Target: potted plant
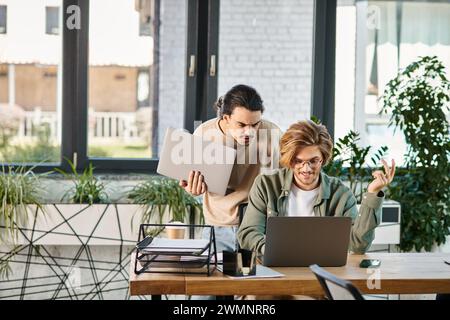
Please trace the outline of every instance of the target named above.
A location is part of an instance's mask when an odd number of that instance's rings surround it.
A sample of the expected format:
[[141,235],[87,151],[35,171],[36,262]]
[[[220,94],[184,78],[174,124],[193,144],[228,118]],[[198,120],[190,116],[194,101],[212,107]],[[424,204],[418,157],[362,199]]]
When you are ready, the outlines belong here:
[[139,204],[142,208],[141,223],[159,223],[176,221],[194,223],[198,216],[198,223],[203,223],[203,215],[201,214],[202,206],[200,202],[196,198],[189,194],[179,186],[178,182],[172,179],[164,178],[155,178],[144,182],[135,186],[128,195],[128,199],[135,204]]
[[[372,179],[371,173],[373,168],[367,165],[367,159],[372,146],[362,147],[359,146],[360,134],[351,130],[347,135],[337,141],[334,146],[330,163],[323,169],[328,175],[338,177],[344,181],[348,182],[349,186],[359,203],[361,203],[365,187]],[[370,157],[370,164],[374,167],[378,167],[380,161],[386,154],[388,150],[387,146],[383,146]]]
[[41,230],[48,231],[59,231],[58,228],[64,228],[66,231],[69,226],[70,232],[66,235],[62,234],[44,237],[38,241],[43,244],[51,244],[78,245],[82,242],[88,241],[92,245],[118,245],[126,244],[131,245],[136,242],[138,235],[138,229],[129,228],[134,212],[138,211],[138,206],[125,203],[113,203],[106,191],[107,184],[94,174],[94,168],[91,162],[81,173],[78,173],[76,167],[70,160],[66,159],[70,167],[70,172],[66,172],[57,168],[54,169],[68,180],[72,180],[73,186],[66,191],[61,198],[61,203],[56,203],[49,205],[50,216],[54,218],[54,222],[45,224],[39,221],[37,223]]
[[[3,165],[0,175],[0,245],[4,246],[11,245],[15,246],[21,237],[19,232],[20,228],[27,228],[30,216],[36,216],[45,214],[39,193],[40,189],[39,184],[40,178],[47,174],[34,174],[32,169],[26,169],[23,166],[9,167],[8,172]],[[8,277],[11,271],[9,264],[10,260],[14,255],[14,248],[9,255],[4,255],[0,260],[0,278]]]
[[[52,200],[46,203],[38,197],[38,190],[46,189],[48,181],[36,179],[42,175],[35,175],[31,170],[25,171],[20,170],[3,173],[0,177],[0,228],[0,233],[4,229],[12,231],[7,234],[19,233],[13,247],[0,242],[4,253],[0,254],[0,276],[7,279],[12,275],[14,280],[23,279],[20,298],[35,294],[36,282],[31,274],[41,274],[50,280],[48,292],[41,295],[51,299],[67,296],[80,297],[79,292],[72,285],[72,271],[89,268],[93,280],[83,279],[88,283],[92,282],[87,293],[83,294],[85,298],[103,297],[103,291],[111,292],[110,282],[113,278],[116,285],[121,280],[126,287],[128,282],[127,265],[130,260],[130,254],[136,243],[138,236],[138,230],[129,227],[134,214],[140,214],[140,205],[125,203],[111,203],[106,186],[100,178],[94,175],[95,168],[91,165],[81,173],[77,173],[73,164],[71,164],[71,174],[59,171],[73,182],[73,188],[64,193],[68,181],[59,181],[59,177],[53,177],[50,181],[52,189],[61,190],[64,194],[60,202]],[[0,291],[0,297],[18,295],[13,284],[8,284],[5,290]],[[109,258],[98,261],[98,253]],[[95,265],[101,263],[99,274]],[[42,219],[44,211],[46,219]],[[46,284],[38,284],[44,288]]]
[[74,185],[74,189],[69,189],[60,200],[69,200],[73,203],[77,203],[81,204],[85,203],[90,204],[106,203],[109,201],[109,197],[105,192],[105,184],[94,175],[94,168],[91,162],[82,174],[78,174],[74,164],[68,159],[66,159],[71,169],[71,173],[69,174],[60,169],[55,168],[55,171],[61,173],[65,177],[73,181]]
[[[73,186],[64,193],[59,202],[52,201],[48,203],[39,205],[37,211],[46,211],[46,220],[42,219],[42,214],[34,215],[28,225],[33,234],[33,245],[78,245],[86,243],[90,245],[120,245],[124,244],[133,245],[137,239],[138,233],[137,229],[133,230],[129,228],[134,212],[138,211],[139,205],[112,203],[106,191],[106,184],[94,175],[94,168],[91,163],[82,173],[77,173],[75,166],[69,160],[71,174],[58,169],[54,170],[73,182]],[[22,237],[16,244],[29,245],[29,240]],[[58,183],[57,179],[50,182],[54,185]],[[67,185],[63,180],[62,184]]]
[[405,167],[400,170],[388,190],[389,197],[402,203],[402,228],[400,249],[406,251],[414,250],[419,251],[424,250],[429,251],[436,247],[445,243],[450,233],[450,216],[448,210],[450,203],[449,193],[450,187],[450,167],[449,163],[450,153],[450,144],[449,125],[446,114],[450,108],[450,83],[446,76],[443,64],[435,57],[425,56],[410,64],[388,83],[383,94],[383,106],[380,113],[390,114],[389,126],[402,130],[408,147],[405,157]]

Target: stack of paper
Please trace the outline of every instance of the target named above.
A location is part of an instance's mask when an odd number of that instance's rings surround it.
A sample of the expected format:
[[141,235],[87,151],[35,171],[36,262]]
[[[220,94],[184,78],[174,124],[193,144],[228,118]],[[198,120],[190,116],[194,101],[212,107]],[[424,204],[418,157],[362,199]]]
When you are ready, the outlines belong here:
[[209,241],[206,239],[177,239],[157,238],[153,238],[152,242],[148,246],[141,250],[142,253],[153,254],[172,254],[187,255],[185,254],[194,255],[201,255],[209,245]]

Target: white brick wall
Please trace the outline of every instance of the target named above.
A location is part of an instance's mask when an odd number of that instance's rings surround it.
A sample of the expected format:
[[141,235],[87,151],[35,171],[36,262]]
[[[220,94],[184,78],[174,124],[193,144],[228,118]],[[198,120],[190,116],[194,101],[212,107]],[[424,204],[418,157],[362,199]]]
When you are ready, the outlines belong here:
[[159,102],[159,142],[160,148],[166,128],[170,126],[175,127],[183,127],[184,121],[185,70],[186,34],[187,25],[186,8],[186,0],[162,0],[161,6],[160,45],[160,54],[159,61],[160,65]]
[[292,123],[297,120],[309,118],[310,114],[311,73],[313,12],[313,1],[307,0],[229,0],[221,2],[220,12],[218,94],[222,95],[235,84],[242,83],[254,86],[262,96],[266,109],[264,117],[276,123],[284,130]]

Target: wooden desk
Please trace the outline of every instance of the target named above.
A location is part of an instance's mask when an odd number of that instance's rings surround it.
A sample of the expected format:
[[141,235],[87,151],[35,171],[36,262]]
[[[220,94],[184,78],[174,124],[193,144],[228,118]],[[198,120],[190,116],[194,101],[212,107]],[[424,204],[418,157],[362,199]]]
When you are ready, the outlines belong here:
[[[450,293],[450,265],[445,264],[444,260],[450,261],[450,254],[434,253],[371,253],[364,255],[349,255],[346,267],[324,268],[338,277],[351,281],[363,294],[415,294],[438,293]],[[226,296],[235,295],[310,295],[314,296],[324,294],[313,273],[307,268],[272,268],[286,275],[281,278],[242,279],[232,279],[217,271],[210,277],[195,275],[184,275],[144,274],[136,276],[131,268],[130,273],[130,295],[182,294],[191,295],[222,295]],[[365,269],[359,268],[359,262],[363,259],[381,259],[381,266],[376,269]],[[378,275],[380,282],[375,280]]]
[[129,281],[130,295],[154,295],[156,296],[164,294],[185,294],[186,290],[186,286],[185,275],[181,274],[148,273],[143,273],[137,276],[134,272],[135,260],[136,254],[134,251],[131,255],[130,271],[129,272],[130,279]]

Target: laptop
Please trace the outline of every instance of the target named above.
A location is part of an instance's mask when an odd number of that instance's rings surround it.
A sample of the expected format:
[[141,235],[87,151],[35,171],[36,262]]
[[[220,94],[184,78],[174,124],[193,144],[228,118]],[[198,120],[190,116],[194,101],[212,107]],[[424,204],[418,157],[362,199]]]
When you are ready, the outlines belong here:
[[204,181],[207,185],[208,191],[222,196],[226,194],[229,180],[235,162],[236,154],[236,149],[217,143],[204,140],[199,136],[195,136],[182,129],[167,128],[157,168],[157,173],[178,180],[187,180],[191,170],[200,171],[204,177]]
[[351,217],[269,217],[267,221],[265,249],[263,260],[264,266],[283,267],[305,267],[316,264],[323,267],[337,267],[346,265],[347,259],[352,221]]

